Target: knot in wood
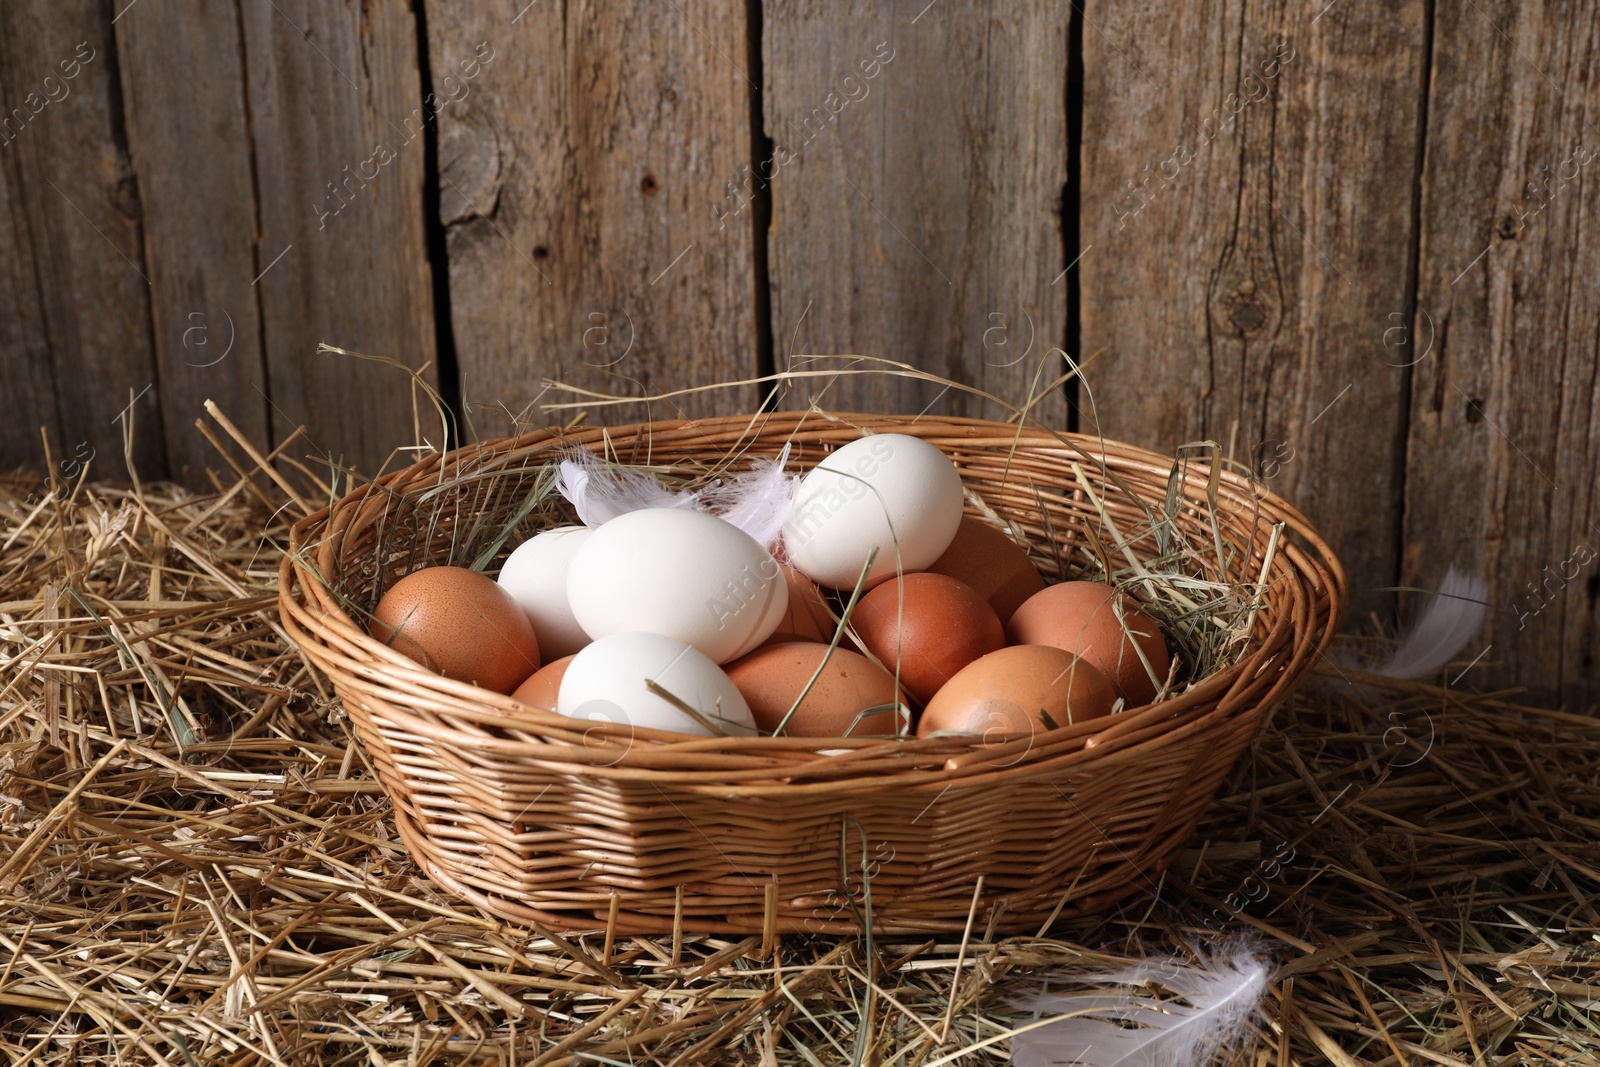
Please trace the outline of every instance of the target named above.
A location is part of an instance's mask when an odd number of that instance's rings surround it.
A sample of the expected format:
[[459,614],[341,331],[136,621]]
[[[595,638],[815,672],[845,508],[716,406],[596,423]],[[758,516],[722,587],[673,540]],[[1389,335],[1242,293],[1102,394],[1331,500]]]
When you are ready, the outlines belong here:
[[117,210],[130,219],[138,219],[141,213],[141,201],[137,179],[131,174],[122,174],[113,187],[111,200]]
[[1260,303],[1253,299],[1246,297],[1235,302],[1230,312],[1230,320],[1241,333],[1249,333],[1259,329],[1266,322],[1267,313]]

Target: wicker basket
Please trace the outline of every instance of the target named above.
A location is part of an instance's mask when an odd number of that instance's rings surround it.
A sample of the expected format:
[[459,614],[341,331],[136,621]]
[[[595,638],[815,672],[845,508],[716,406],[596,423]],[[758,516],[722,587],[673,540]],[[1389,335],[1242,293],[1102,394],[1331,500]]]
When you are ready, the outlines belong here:
[[[860,932],[908,934],[960,930],[1035,932],[1057,915],[1098,911],[1145,886],[1180,853],[1204,809],[1268,711],[1291,691],[1329,641],[1345,602],[1345,576],[1331,551],[1297,510],[1225,470],[1213,486],[1230,539],[1263,564],[1272,524],[1285,523],[1243,659],[1152,706],[998,745],[956,740],[702,738],[578,722],[433,674],[368,636],[357,619],[397,577],[421,565],[505,555],[508,524],[527,536],[530,490],[556,448],[580,445],[629,461],[703,470],[730,457],[773,456],[792,439],[794,466],[807,468],[866,428],[917,435],[950,455],[970,492],[1069,561],[1086,559],[1085,518],[1097,518],[1069,467],[1076,459],[1124,533],[1149,524],[1127,490],[1158,506],[1166,496],[1173,459],[1116,443],[976,420],[774,413],[767,415],[523,435],[433,456],[354,492],[295,526],[279,578],[283,625],[315,664],[329,675],[391,799],[400,838],[427,875],[455,894],[505,919],[557,929],[639,933]],[[1178,521],[1199,531],[1211,470],[1195,464],[1184,475]],[[1131,546],[1145,560],[1156,554],[1153,534]]]

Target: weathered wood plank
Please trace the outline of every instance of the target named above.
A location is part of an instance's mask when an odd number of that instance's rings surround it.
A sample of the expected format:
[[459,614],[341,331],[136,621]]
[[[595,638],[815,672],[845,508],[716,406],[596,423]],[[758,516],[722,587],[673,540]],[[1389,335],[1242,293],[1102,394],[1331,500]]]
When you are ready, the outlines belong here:
[[1594,710],[1600,699],[1600,509],[1595,473],[1600,465],[1600,291],[1600,253],[1591,234],[1600,218],[1600,192],[1589,168],[1600,155],[1600,131],[1593,120],[1600,21],[1593,6],[1480,0],[1470,5],[1438,5],[1434,40],[1451,44],[1436,50],[1424,175],[1417,334],[1434,345],[1414,369],[1406,490],[1404,579],[1433,586],[1452,563],[1486,576],[1494,611],[1469,656],[1493,645],[1462,684],[1525,684],[1536,701],[1560,699],[1570,708]]
[[[545,378],[620,395],[643,395],[703,384],[751,379],[757,374],[751,227],[748,215],[719,228],[715,209],[751,152],[743,11],[699,0],[669,4],[517,5],[510,11],[478,5],[430,5],[428,27],[434,91],[450,102],[439,109],[441,213],[448,228],[452,320],[466,408],[483,437],[550,419],[534,405],[574,399],[543,387]],[[759,399],[754,387],[607,410],[606,419],[656,418],[750,410]]]
[[[94,455],[94,471],[101,477],[126,477],[121,429],[130,413],[136,429],[131,457],[143,477],[162,476],[166,465],[150,338],[147,272],[141,238],[139,193],[123,140],[112,30],[104,5],[86,0],[32,0],[8,6],[5,32],[0,34],[0,82],[5,90],[3,144],[12,176],[13,218],[27,227],[31,261],[16,264],[37,279],[31,296],[25,283],[13,298],[38,301],[38,315],[26,311],[13,329],[38,330],[63,393],[58,404],[59,432],[52,447],[79,459]],[[29,415],[23,432],[37,440],[38,419]],[[17,356],[31,362],[30,345],[24,340]],[[42,467],[37,444],[24,456]]]
[[[10,412],[0,422],[0,471],[21,467],[40,472],[45,463],[39,427],[43,426],[57,449],[64,440],[57,411],[55,385],[34,265],[32,241],[19,190],[15,156],[0,144],[0,394]],[[13,99],[3,80],[5,72],[0,64],[0,102]],[[0,141],[10,134],[0,128]]]
[[[1060,209],[1067,173],[1065,85],[1068,5],[1034,0],[998,16],[986,5],[959,0],[905,7],[895,16],[875,5],[776,0],[765,8],[766,132],[773,139],[771,283],[776,363],[807,370],[806,353],[853,353],[905,362],[1020,404],[1026,401],[1042,358],[1065,342],[1066,284]],[[912,414],[924,410],[994,417],[1000,409],[955,391],[878,376],[837,380],[822,399],[827,406]],[[1051,425],[1065,425],[1065,399],[1058,388],[1033,411]],[[1049,366],[1050,379],[1065,370],[1058,355]]]
[[[242,4],[250,116],[257,163],[260,231],[255,260],[275,435],[280,438],[294,425],[306,423],[312,447],[367,472],[409,461],[409,452],[390,459],[393,450],[414,443],[411,380],[403,372],[377,363],[317,353],[318,342],[397,360],[413,370],[435,360],[433,301],[422,204],[424,153],[415,20],[404,1],[313,3],[308,0],[276,0],[271,4]],[[423,402],[423,433],[437,444],[437,424]]]
[[[1394,602],[1378,590],[1395,582],[1406,374],[1384,331],[1404,323],[1414,229],[1412,198],[1426,46],[1421,6],[1279,5],[1226,0],[1172,5],[1117,0],[1098,5],[1084,36],[1085,95],[1082,170],[1081,348],[1095,358],[1089,373],[1102,433],[1166,452],[1190,440],[1213,438],[1253,465],[1269,487],[1301,506],[1338,552],[1352,578],[1352,618]],[[1085,399],[1083,429],[1093,430],[1094,416]]]
[[211,444],[193,427],[207,399],[215,400],[241,430],[259,443],[268,441],[268,408],[256,288],[255,200],[245,106],[240,29],[235,8],[218,4],[198,14],[175,5],[143,4],[128,8],[116,25],[130,153],[139,180],[150,266],[152,318],[169,463],[173,477],[203,487],[205,468],[222,466]]

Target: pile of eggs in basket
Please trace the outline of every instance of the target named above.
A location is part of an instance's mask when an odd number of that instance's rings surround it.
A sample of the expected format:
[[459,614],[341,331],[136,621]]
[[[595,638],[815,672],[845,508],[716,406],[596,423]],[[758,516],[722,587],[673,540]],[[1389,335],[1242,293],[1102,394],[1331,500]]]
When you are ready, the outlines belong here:
[[[1048,586],[1024,548],[998,527],[964,514],[961,476],[944,452],[914,436],[875,433],[840,447],[800,480],[786,479],[782,530],[765,545],[725,516],[662,495],[669,505],[623,511],[596,525],[551,528],[517,546],[495,580],[462,567],[423,567],[392,585],[375,609],[372,635],[444,675],[577,719],[700,735],[826,737],[961,733],[997,738],[1064,726],[1151,701],[1168,669],[1168,653],[1158,625],[1132,599],[1097,581],[1067,581]],[[847,630],[839,623],[855,593]]]

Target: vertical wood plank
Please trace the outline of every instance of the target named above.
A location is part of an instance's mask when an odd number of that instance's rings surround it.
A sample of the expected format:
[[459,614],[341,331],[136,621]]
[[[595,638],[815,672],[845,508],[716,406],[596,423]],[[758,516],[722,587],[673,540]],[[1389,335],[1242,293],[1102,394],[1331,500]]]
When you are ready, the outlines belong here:
[[[422,203],[424,152],[415,19],[404,1],[313,3],[308,0],[275,0],[270,4],[242,4],[249,109],[257,163],[260,231],[255,263],[275,435],[280,437],[300,422],[309,425],[311,446],[368,474],[409,461],[411,453],[391,454],[414,443],[411,381],[403,372],[377,363],[316,352],[319,341],[396,361],[414,369],[436,360],[433,300]],[[423,434],[438,444],[437,422],[423,401]]]
[[[1022,405],[1046,352],[1064,345],[1066,297],[1060,206],[1067,175],[1065,90],[1068,5],[1034,0],[996,16],[987,5],[958,0],[899,4],[893,14],[874,4],[835,5],[806,0],[776,0],[765,10],[766,131],[773,141],[773,221],[770,261],[774,342],[779,368],[808,369],[805,353],[853,353],[902,361]],[[913,414],[921,410],[995,417],[1000,409],[955,391],[874,376],[836,381],[822,400],[828,407]],[[1065,399],[1058,388],[1033,413],[1051,425],[1065,426]],[[1046,372],[1051,379],[1065,369],[1057,356]]]
[[[1088,373],[1102,433],[1166,452],[1190,440],[1215,439],[1308,514],[1341,557],[1352,579],[1352,617],[1389,604],[1396,571],[1406,379],[1402,348],[1414,235],[1413,195],[1426,47],[1421,7],[1207,0],[1173,6],[1136,0],[1097,3],[1084,37],[1085,96],[1082,171],[1081,348],[1097,357]],[[1096,425],[1085,399],[1084,430]]]
[[[441,214],[447,227],[452,321],[465,406],[481,436],[549,420],[537,406],[576,398],[544,386],[546,378],[618,395],[636,396],[757,376],[750,217],[717,225],[723,187],[751,157],[744,9],[697,0],[667,3],[428,5],[428,31],[435,92],[448,102],[439,108]],[[607,410],[607,419],[660,418],[751,410],[760,398],[753,386]]]
[[1461,685],[1525,685],[1536,702],[1560,699],[1573,710],[1595,710],[1600,697],[1600,507],[1595,478],[1600,462],[1600,292],[1600,254],[1591,235],[1600,219],[1600,193],[1592,171],[1600,157],[1600,129],[1592,116],[1600,41],[1600,18],[1590,6],[1479,0],[1472,4],[1437,6],[1436,49],[1427,143],[1416,334],[1434,345],[1415,368],[1408,447],[1403,578],[1432,587],[1452,563],[1486,576],[1494,609],[1470,656],[1490,647]]
[[116,24],[130,152],[139,179],[150,268],[152,317],[169,462],[174,478],[204,486],[203,470],[222,465],[213,448],[193,425],[207,399],[214,400],[253,441],[268,441],[268,404],[262,359],[259,311],[252,280],[256,274],[255,205],[242,64],[242,36],[233,5],[211,5],[199,13],[173,5],[142,4],[128,8]]
[[[126,477],[121,430],[132,396],[138,398],[132,409],[136,433],[131,457],[143,477],[158,477],[167,473],[151,346],[147,272],[141,238],[139,190],[124,145],[112,28],[104,5],[83,0],[30,0],[8,6],[6,31],[0,34],[0,80],[5,92],[0,138],[12,176],[13,219],[25,226],[32,260],[12,268],[31,272],[37,281],[31,298],[25,281],[15,299],[38,301],[38,316],[24,312],[16,328],[39,330],[60,388],[58,450],[66,457],[95,456],[93,470],[101,477]],[[29,417],[27,433],[37,435],[38,420]],[[36,370],[30,374],[36,396],[41,383]],[[25,457],[42,466],[37,447]]]
[[[0,420],[0,471],[23,467],[38,472],[45,464],[39,430],[43,426],[56,447],[64,441],[57,412],[55,384],[34,266],[33,247],[19,187],[15,157],[0,144],[0,397],[4,397],[11,414]],[[12,98],[0,80],[0,101]],[[0,131],[0,141],[8,135]]]

